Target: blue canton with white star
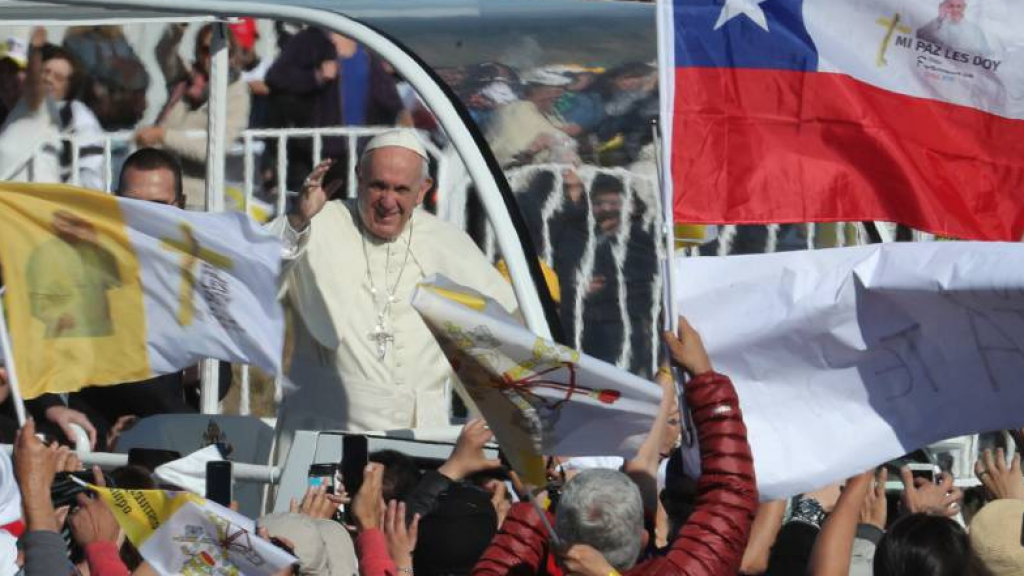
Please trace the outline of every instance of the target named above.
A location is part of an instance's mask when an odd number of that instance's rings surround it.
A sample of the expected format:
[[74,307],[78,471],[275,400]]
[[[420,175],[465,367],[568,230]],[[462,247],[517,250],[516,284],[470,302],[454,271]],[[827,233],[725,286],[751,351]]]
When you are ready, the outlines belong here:
[[727,0],[673,0],[676,41],[675,67],[722,67],[816,71],[818,67],[817,51],[804,24],[802,13],[802,0],[765,0],[756,6],[764,12],[768,30],[764,30],[746,14],[736,14],[723,23],[718,30],[714,29],[727,5]]

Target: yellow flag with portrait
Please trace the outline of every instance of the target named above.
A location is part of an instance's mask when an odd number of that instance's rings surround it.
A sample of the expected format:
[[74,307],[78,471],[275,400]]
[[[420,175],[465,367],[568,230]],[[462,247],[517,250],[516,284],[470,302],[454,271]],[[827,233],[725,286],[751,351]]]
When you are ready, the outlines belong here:
[[0,265],[5,285],[4,302],[22,395],[30,399],[46,392],[73,392],[87,386],[137,381],[182,369],[206,357],[255,364],[271,372],[279,372],[283,342],[283,317],[275,296],[281,249],[276,240],[244,215],[190,213],[171,206],[128,199],[64,185],[2,183],[0,187]]

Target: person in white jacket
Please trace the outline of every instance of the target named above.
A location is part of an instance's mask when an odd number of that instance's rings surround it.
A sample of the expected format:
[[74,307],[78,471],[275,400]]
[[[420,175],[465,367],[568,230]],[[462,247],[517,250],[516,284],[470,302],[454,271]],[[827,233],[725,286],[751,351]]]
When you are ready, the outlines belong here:
[[[83,103],[75,98],[80,72],[73,57],[62,48],[48,44],[45,29],[37,27],[33,32],[24,92],[0,129],[0,179],[33,182],[65,182],[96,190],[104,190],[102,144],[102,128],[94,113]],[[78,148],[78,161],[74,162],[72,148],[76,144]]]

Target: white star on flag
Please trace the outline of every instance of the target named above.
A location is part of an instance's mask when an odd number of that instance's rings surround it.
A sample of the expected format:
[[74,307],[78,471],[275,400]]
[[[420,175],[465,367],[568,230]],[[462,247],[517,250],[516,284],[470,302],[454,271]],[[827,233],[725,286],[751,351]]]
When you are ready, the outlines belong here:
[[730,20],[742,14],[746,14],[752,21],[765,31],[768,31],[768,26],[764,12],[759,5],[767,0],[725,0],[718,19],[713,29],[717,30]]

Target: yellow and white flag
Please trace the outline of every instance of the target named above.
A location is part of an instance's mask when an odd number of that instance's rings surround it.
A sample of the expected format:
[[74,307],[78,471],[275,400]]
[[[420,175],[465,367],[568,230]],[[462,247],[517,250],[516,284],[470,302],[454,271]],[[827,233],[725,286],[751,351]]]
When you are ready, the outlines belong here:
[[616,455],[632,458],[650,430],[658,410],[662,394],[659,386],[607,363],[538,336],[524,327],[494,301],[436,274],[417,287],[412,303],[434,334],[459,378],[459,383],[477,409],[484,417],[510,462],[527,483],[544,483],[543,455],[572,456],[595,456]]
[[4,300],[23,397],[31,399],[45,392],[70,392],[86,386],[136,381],[185,368],[204,358],[251,364],[273,373],[280,371],[284,332],[283,314],[275,294],[281,254],[279,242],[246,216],[236,213],[198,213],[150,202],[126,199],[64,185],[1,183],[0,188],[0,264],[6,289]]
[[151,566],[161,575],[270,576],[297,561],[293,556],[257,536],[253,521],[218,504],[187,492],[111,489],[89,485],[110,508],[127,537]]

